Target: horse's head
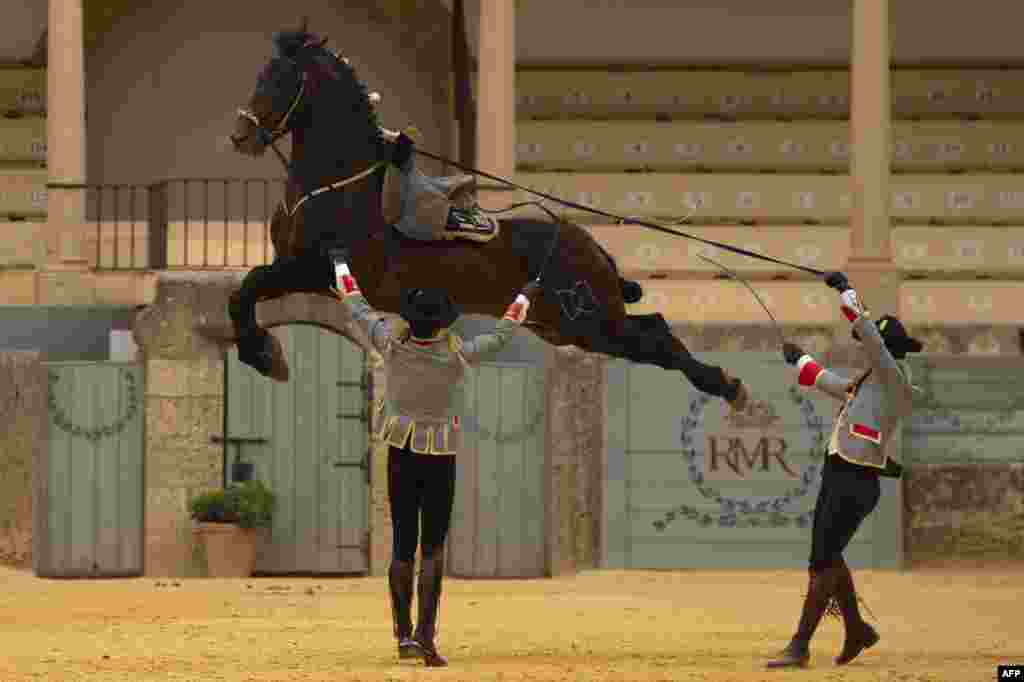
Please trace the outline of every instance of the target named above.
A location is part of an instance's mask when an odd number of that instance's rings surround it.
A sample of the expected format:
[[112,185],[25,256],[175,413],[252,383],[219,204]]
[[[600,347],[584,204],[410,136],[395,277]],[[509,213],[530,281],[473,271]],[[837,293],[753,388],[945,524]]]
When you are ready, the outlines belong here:
[[301,29],[278,33],[274,38],[275,54],[260,71],[255,89],[246,107],[239,108],[234,131],[230,138],[235,151],[252,156],[262,155],[268,146],[282,136],[310,125],[313,101],[324,92],[331,91],[338,116],[335,125],[337,130],[359,134],[359,129],[352,124],[361,124],[377,135],[376,117],[372,100],[346,59],[324,47],[327,41],[307,31],[304,23]]

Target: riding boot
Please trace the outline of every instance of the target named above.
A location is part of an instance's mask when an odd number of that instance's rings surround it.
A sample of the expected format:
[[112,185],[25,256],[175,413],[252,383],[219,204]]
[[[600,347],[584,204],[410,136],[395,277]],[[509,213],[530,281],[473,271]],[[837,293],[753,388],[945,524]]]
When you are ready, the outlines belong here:
[[863,620],[858,607],[858,599],[850,570],[843,560],[838,567],[838,572],[836,596],[845,626],[845,637],[842,651],[835,660],[836,665],[844,665],[855,659],[862,651],[875,645],[881,639],[874,628]]
[[389,569],[389,582],[394,631],[394,635],[398,644],[399,658],[406,658],[420,657],[423,655],[418,643],[412,639],[413,626],[411,616],[413,593],[414,566],[412,562],[393,560]]
[[421,566],[418,583],[418,619],[414,639],[421,646],[424,663],[429,667],[439,667],[446,666],[447,662],[437,651],[434,641],[441,597],[444,566],[443,550],[438,550],[431,558],[421,558]]
[[830,566],[819,571],[810,570],[808,593],[805,599],[797,631],[789,644],[778,657],[767,664],[768,668],[802,667],[806,665],[810,659],[809,644],[835,590],[837,570],[835,566]]

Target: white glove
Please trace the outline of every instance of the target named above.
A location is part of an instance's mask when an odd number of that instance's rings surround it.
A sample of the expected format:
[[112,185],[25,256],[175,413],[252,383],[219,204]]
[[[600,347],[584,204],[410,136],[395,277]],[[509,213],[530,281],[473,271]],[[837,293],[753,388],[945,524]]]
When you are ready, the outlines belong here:
[[860,302],[858,295],[854,289],[848,289],[841,294],[841,311],[851,323],[855,321],[864,314],[864,310]]

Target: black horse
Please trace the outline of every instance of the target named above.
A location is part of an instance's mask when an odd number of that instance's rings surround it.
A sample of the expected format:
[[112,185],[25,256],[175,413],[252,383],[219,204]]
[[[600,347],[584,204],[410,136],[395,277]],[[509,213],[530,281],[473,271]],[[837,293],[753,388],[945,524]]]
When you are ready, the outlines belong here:
[[383,136],[371,99],[349,62],[324,47],[325,41],[304,30],[279,33],[274,39],[277,54],[263,67],[247,108],[241,109],[231,139],[237,152],[260,156],[275,139],[292,133],[292,154],[285,202],[277,211],[271,227],[276,256],[272,264],[251,269],[229,304],[240,359],[265,375],[285,380],[288,370],[278,342],[256,322],[255,303],[299,291],[329,295],[334,276],[327,250],[346,247],[363,292],[376,309],[398,313],[402,291],[415,286],[445,288],[463,312],[499,317],[520,287],[543,272],[544,295],[531,306],[528,329],[555,346],[574,345],[583,349],[682,372],[700,391],[723,398],[738,410],[746,404],[748,394],[742,382],[715,366],[704,365],[691,355],[660,314],[627,316],[625,303],[640,300],[640,285],[621,278],[613,260],[586,230],[574,224],[525,219],[502,219],[498,236],[483,244],[466,241],[419,241],[406,238],[382,217],[383,164],[392,158],[394,144]]

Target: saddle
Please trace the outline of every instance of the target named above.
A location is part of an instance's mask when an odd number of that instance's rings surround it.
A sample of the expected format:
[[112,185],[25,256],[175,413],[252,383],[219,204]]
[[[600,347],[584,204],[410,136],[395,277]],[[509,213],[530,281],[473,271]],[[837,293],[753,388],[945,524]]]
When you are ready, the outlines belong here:
[[[475,175],[460,175],[435,177],[425,175],[416,166],[411,157],[401,169],[389,163],[385,175],[382,196],[382,210],[384,219],[407,237],[423,241],[437,241],[463,239],[481,243],[489,242],[499,234],[498,220],[485,215],[476,208],[474,198],[477,189]],[[399,135],[385,130],[386,137]]]

